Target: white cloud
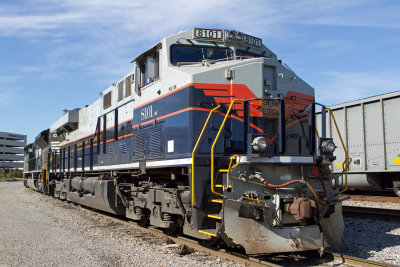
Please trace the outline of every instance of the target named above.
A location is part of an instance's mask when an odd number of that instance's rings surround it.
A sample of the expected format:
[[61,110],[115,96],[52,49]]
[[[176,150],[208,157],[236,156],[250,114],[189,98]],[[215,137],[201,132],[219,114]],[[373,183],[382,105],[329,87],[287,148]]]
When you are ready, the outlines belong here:
[[3,109],[7,109],[12,106],[15,101],[16,97],[17,96],[6,87],[2,86],[0,86],[0,110]]
[[364,72],[337,72],[329,72],[321,73],[321,79],[318,84],[315,85],[316,91],[316,98],[318,102],[329,105],[338,104],[363,98],[395,91],[400,90],[400,78],[397,73],[391,72],[376,72],[372,73]]
[[[400,28],[400,18],[396,12],[400,7],[400,2],[385,0],[380,1],[366,0],[343,0],[329,1],[313,0],[291,1],[258,0],[246,1],[212,0],[196,1],[178,0],[172,1],[154,0],[150,2],[143,0],[57,0],[25,0],[16,2],[10,1],[11,4],[0,4],[0,36],[11,36],[21,38],[29,42],[40,42],[49,47],[41,62],[19,68],[24,72],[37,72],[44,78],[53,78],[75,69],[86,71],[105,80],[118,77],[130,70],[129,60],[145,49],[143,43],[151,44],[168,35],[184,29],[189,29],[195,26],[233,28],[265,38],[269,37],[294,40],[297,33],[289,31],[285,25],[292,24],[327,25],[369,27]],[[383,79],[374,75],[367,77],[359,73],[332,73],[325,74],[325,79],[334,84],[354,89],[354,97],[369,88],[378,86],[380,81],[384,87],[392,87],[396,78],[390,77]],[[341,54],[343,50],[348,51],[354,49],[354,43],[350,40],[320,40],[311,45],[329,50],[331,54]],[[377,81],[373,87],[370,82],[354,81],[353,77]],[[346,79],[346,84],[340,82]],[[328,89],[335,89],[331,85]]]
[[[372,0],[354,1],[341,0],[331,1],[320,1],[310,0],[298,2],[300,7],[297,9],[300,15],[295,17],[298,19],[297,23],[312,24],[359,27],[371,27],[394,28],[400,28],[400,19],[398,15],[398,11],[400,8],[400,2],[387,0],[377,1]],[[309,10],[309,12],[304,12],[305,10]]]
[[[212,23],[223,24],[229,26],[237,26],[241,29],[253,29],[257,32],[261,29],[265,30],[276,24],[287,23],[379,27],[400,28],[400,19],[396,11],[400,8],[400,2],[367,0],[361,1],[349,1],[345,0],[329,1],[312,0],[300,1],[266,1],[256,0],[245,2],[222,0],[188,1],[184,0],[166,1],[161,0],[147,1],[116,0],[112,1],[104,0],[91,1],[63,0],[55,1],[45,0],[27,0],[23,6],[19,3],[14,5],[0,4],[2,16],[0,18],[0,34],[7,35],[29,36],[62,30],[72,31],[96,35],[96,31],[104,37],[101,32],[127,32],[127,39],[136,40],[146,38],[155,38],[195,25],[208,25]],[[138,35],[129,36],[129,33]]]
[[16,80],[20,79],[20,76],[18,75],[10,75],[4,76],[6,75],[0,75],[0,84],[12,82],[16,81]]

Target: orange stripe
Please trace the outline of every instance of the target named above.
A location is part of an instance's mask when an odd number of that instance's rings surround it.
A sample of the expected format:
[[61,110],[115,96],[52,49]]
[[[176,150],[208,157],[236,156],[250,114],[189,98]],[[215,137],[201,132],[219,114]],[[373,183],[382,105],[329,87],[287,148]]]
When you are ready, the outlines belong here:
[[[228,90],[230,87],[230,85],[222,84],[216,84],[196,83],[188,83],[174,90],[163,95],[138,106],[134,107],[134,110],[144,106],[158,100],[163,98],[176,92],[188,87],[192,85],[197,89],[223,89]],[[63,144],[61,147],[63,147],[75,142],[79,141],[88,137],[94,135],[94,133],[87,135],[76,140]],[[131,120],[127,120],[118,124],[119,125],[126,122]],[[109,129],[115,127],[113,126],[110,127],[105,129]],[[151,122],[150,120],[149,122],[143,124],[147,124]],[[136,127],[136,125],[132,127],[132,128]],[[105,130],[101,131],[99,132],[101,133]],[[158,118],[159,119],[162,117]]]
[[[144,103],[140,105],[135,107],[134,110],[149,104],[165,97],[174,93],[190,86],[194,86],[197,89],[223,89],[227,90],[229,89],[231,85],[221,84],[198,83],[188,83],[163,95]],[[236,84],[239,85],[243,85],[241,84]]]
[[[255,94],[245,85],[243,84],[235,84],[231,85],[223,84],[194,83],[188,83],[163,95],[149,101],[138,106],[134,107],[134,110],[149,104],[153,102],[163,98],[176,92],[193,85],[197,89],[216,89],[229,90],[233,85],[239,86],[243,86],[250,90],[247,93]],[[208,112],[211,110],[209,109],[195,107],[187,108],[171,113],[165,115],[142,123],[132,126],[132,128],[136,128],[140,125],[145,125],[160,119],[166,118],[171,116],[191,110],[207,111]],[[93,133],[73,141],[67,143],[61,146],[63,147],[67,145],[81,140],[95,134]],[[250,122],[250,126],[263,134],[264,132],[262,129],[251,123]],[[287,128],[301,121],[309,118],[305,118],[292,122],[285,127]],[[244,123],[243,119],[232,114],[231,117]],[[313,100],[313,96],[306,95],[299,93],[298,94],[304,97],[311,97]],[[217,111],[218,114],[225,116],[225,114]],[[127,120],[118,124],[119,125],[126,122],[131,120]],[[275,136],[270,140],[272,141],[277,138]],[[298,93],[290,91],[290,93],[294,94]],[[113,128],[115,126],[111,126],[111,127],[105,129]],[[208,91],[206,95],[210,94]],[[229,97],[225,98],[229,100]],[[246,96],[241,98],[247,98]],[[102,133],[104,130],[99,132]],[[217,91],[212,92],[216,93]],[[226,101],[224,97],[225,102]]]
[[144,125],[154,122],[154,121],[169,117],[175,115],[185,112],[189,110],[198,109],[196,108],[187,108],[174,112],[170,113],[163,116],[157,117],[159,118],[152,119],[148,121],[134,125],[133,124],[132,128],[135,128],[141,125]]
[[[188,111],[202,111],[209,112],[211,109],[202,108],[198,107],[189,107],[191,108],[187,108],[174,112],[170,113],[154,119],[149,120],[145,122],[134,125],[131,127],[134,128],[138,127],[141,125],[145,125],[154,122],[154,121],[162,119],[175,115]],[[251,123],[250,122],[250,126],[255,129],[262,133],[264,133],[264,131],[262,129]],[[236,116],[235,115],[231,115],[231,117],[242,122],[244,122],[244,119]],[[219,111],[214,112],[222,116],[225,116],[226,114]]]
[[188,87],[195,84],[191,83],[190,83],[185,85],[184,85],[165,94],[149,101],[142,104],[138,106],[134,107],[134,110],[149,104],[163,98],[176,92]]
[[195,85],[193,86],[197,89],[224,89],[228,90],[230,87],[230,85],[224,84],[220,84],[202,83],[193,83],[189,85]]
[[[127,134],[123,136],[119,137],[119,139],[124,139],[122,138],[128,137],[133,135],[133,133],[129,133],[131,134]],[[115,139],[109,139],[111,140],[107,140],[107,142],[113,141]],[[90,145],[88,146],[83,147],[86,149],[86,148],[90,148]],[[94,143],[93,146],[97,146],[97,143]],[[77,151],[82,150],[82,148],[78,148],[80,149],[77,149]],[[71,150],[71,152],[73,152],[76,150]],[[101,144],[104,142],[100,142]]]
[[[94,133],[92,134],[90,134],[78,139],[67,143],[62,145],[61,147],[63,147],[71,143],[77,142],[90,136],[94,135]],[[125,135],[121,137],[118,138],[123,138],[133,135],[133,133]],[[119,125],[128,121],[129,121],[131,120],[127,120],[123,122],[119,124]],[[100,131],[101,134],[104,131]],[[115,127],[113,126],[111,127],[109,128],[111,128]],[[109,129],[108,127],[107,129]]]
[[[91,134],[90,134],[80,138],[73,141],[71,141],[62,145],[61,147],[65,146],[72,143],[79,141],[95,134],[93,133]],[[133,120],[134,119],[130,119],[126,120],[118,124],[119,125],[120,125],[126,122]],[[115,127],[113,126],[108,127],[110,128],[106,128],[106,130]],[[104,130],[101,130],[103,131],[100,131],[101,134]]]

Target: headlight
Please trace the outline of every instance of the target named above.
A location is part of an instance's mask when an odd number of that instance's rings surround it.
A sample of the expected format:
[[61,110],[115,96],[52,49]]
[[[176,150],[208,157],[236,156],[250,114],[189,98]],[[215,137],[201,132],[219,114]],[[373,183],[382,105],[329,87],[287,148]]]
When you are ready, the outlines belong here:
[[258,137],[257,137],[253,140],[252,145],[253,149],[258,152],[265,151],[268,147],[268,143],[266,138],[261,136],[260,136]]
[[322,142],[321,147],[323,153],[331,154],[335,151],[336,147],[335,143],[331,140],[327,140]]

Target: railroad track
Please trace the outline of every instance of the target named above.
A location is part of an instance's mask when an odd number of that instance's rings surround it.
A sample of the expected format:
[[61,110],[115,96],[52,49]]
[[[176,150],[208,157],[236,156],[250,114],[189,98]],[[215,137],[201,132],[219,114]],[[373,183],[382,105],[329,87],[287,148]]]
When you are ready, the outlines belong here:
[[385,196],[367,195],[357,195],[341,194],[341,197],[349,197],[349,200],[352,201],[366,201],[375,202],[394,203],[400,203],[400,197],[396,196]]
[[[210,254],[210,255],[250,266],[260,267],[271,266],[269,267],[284,266],[311,266],[332,264],[332,266],[337,266],[343,264],[347,266],[393,266],[382,263],[376,262],[345,255],[326,251],[322,259],[319,255],[317,251],[312,251],[296,253],[278,254],[260,256],[254,257],[226,249],[207,247],[201,244],[196,240],[182,236],[174,236],[166,235],[162,230],[151,227],[145,228],[138,225],[134,222],[127,219],[100,211],[87,208],[83,206],[77,205],[82,210],[115,222],[123,224],[159,238],[163,238],[167,237],[177,244],[184,245],[197,251]],[[71,203],[68,205],[76,205],[76,204]]]
[[362,266],[366,267],[381,266],[396,266],[394,265],[390,265],[382,263],[371,261],[355,257],[345,255],[336,253],[332,253],[328,252],[327,254],[333,257],[334,261],[337,262],[354,266]]
[[361,190],[357,189],[359,190],[348,190],[344,192],[343,193],[347,195],[357,195],[376,196],[381,196],[394,197],[398,197],[394,191],[392,190],[394,189],[374,190]]
[[[189,248],[193,249],[198,252],[225,259],[249,266],[257,266],[255,267],[269,266],[273,267],[278,266],[340,266],[343,264],[346,266],[394,266],[350,256],[326,251],[322,258],[319,256],[317,251],[311,251],[295,253],[285,253],[266,255],[254,257],[237,252],[228,250],[223,248],[207,247],[201,244],[196,240],[187,238],[183,236],[174,236],[166,235],[162,230],[151,227],[145,228],[138,225],[134,222],[122,217],[85,207],[75,203],[70,203],[62,201],[64,208],[75,207],[85,212],[94,216],[98,216],[117,224],[121,224],[132,228],[134,233],[134,237],[141,238],[144,240],[154,240],[163,238],[167,238],[179,245],[185,245]],[[50,197],[48,197],[56,202],[60,201]]]
[[376,219],[385,220],[400,221],[400,210],[391,209],[371,208],[366,207],[346,206],[342,206],[343,215],[346,217],[359,218]]

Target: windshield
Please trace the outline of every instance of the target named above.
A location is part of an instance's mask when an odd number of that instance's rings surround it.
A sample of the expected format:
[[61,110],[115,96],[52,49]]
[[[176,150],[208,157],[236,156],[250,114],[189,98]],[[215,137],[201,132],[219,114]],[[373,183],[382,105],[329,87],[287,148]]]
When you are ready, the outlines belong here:
[[178,63],[185,63],[200,62],[203,60],[211,60],[228,59],[232,57],[233,53],[231,49],[227,48],[216,47],[202,46],[178,45],[172,45],[171,48],[171,63],[175,65]]

